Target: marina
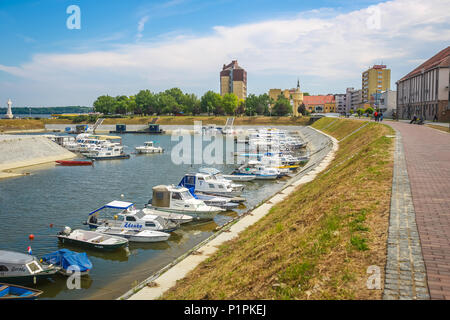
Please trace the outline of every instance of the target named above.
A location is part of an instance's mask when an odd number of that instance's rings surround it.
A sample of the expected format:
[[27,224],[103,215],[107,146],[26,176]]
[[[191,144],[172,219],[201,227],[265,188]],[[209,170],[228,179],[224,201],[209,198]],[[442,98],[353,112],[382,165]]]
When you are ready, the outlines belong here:
[[[213,234],[217,228],[236,218],[282,188],[284,184],[283,179],[279,181],[237,181],[225,180],[229,184],[245,184],[240,193],[240,199],[231,193],[228,200],[235,199],[232,206],[226,209],[221,208],[208,219],[189,223],[190,214],[182,214],[156,209],[147,203],[153,196],[153,187],[162,185],[180,191],[180,187],[175,186],[186,173],[201,171],[201,166],[185,164],[174,165],[170,159],[170,152],[165,152],[153,157],[145,157],[133,155],[127,160],[95,161],[95,166],[64,166],[48,164],[25,169],[31,174],[22,178],[5,180],[0,183],[0,199],[5,205],[0,209],[3,216],[12,221],[15,215],[23,214],[22,223],[0,228],[0,234],[8,240],[1,242],[0,249],[9,248],[18,252],[25,252],[26,247],[31,246],[35,255],[39,257],[50,252],[65,248],[78,252],[86,252],[93,265],[88,275],[81,279],[81,290],[68,290],[65,285],[65,277],[59,276],[38,286],[43,292],[41,299],[57,298],[62,299],[112,299],[118,297],[138,282],[144,279]],[[107,252],[75,243],[58,243],[56,236],[58,229],[48,227],[52,224],[70,226],[71,230],[87,230],[87,226],[83,224],[87,218],[87,213],[104,205],[99,199],[129,203],[135,206],[137,211],[149,215],[159,213],[166,219],[177,220],[178,227],[173,230],[167,240],[153,238],[156,242],[150,240],[153,235],[147,232],[141,233],[137,230],[120,234],[123,230],[117,226],[102,226],[95,232],[105,235],[120,237],[128,242],[128,250],[117,250],[113,252]],[[127,153],[150,140],[147,136],[139,134],[128,134],[121,136],[123,149]],[[170,151],[175,144],[168,135],[158,135],[158,143],[163,149]],[[219,171],[224,174],[233,172],[237,165],[224,164],[213,166]],[[210,200],[223,201],[223,196],[209,195]],[[27,238],[27,234],[36,234],[35,239],[31,241]],[[3,201],[6,199],[20,199],[17,203]],[[37,192],[36,186],[45,191],[44,193]],[[191,195],[188,189],[182,188],[184,192]]]

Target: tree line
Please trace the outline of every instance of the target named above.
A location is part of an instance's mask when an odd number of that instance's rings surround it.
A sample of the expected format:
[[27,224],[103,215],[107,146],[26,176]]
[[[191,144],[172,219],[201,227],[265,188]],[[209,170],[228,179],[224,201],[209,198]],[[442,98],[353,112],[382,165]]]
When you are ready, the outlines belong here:
[[158,93],[154,93],[149,90],[142,90],[134,96],[127,96],[125,95],[113,97],[107,95],[103,95],[97,98],[93,105],[95,111],[108,115],[120,114],[153,115],[177,114],[190,115],[206,114],[213,115],[269,115],[284,116],[292,114],[292,107],[289,100],[282,95],[275,101],[266,94],[257,95],[251,94],[244,100],[239,98],[233,93],[228,93],[222,96],[216,92],[208,91],[200,98],[193,94],[184,93],[180,88],[173,88]]

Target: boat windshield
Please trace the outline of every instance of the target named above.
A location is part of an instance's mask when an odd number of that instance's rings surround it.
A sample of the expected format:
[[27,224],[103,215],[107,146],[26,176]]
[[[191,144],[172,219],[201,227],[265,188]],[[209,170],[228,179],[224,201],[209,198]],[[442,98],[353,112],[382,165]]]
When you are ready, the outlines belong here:
[[183,191],[182,193],[181,191],[181,196],[183,200],[188,200],[193,198],[192,194],[188,191]]
[[141,219],[145,216],[145,213],[144,212],[140,210],[141,211],[137,211],[134,215],[136,218]]

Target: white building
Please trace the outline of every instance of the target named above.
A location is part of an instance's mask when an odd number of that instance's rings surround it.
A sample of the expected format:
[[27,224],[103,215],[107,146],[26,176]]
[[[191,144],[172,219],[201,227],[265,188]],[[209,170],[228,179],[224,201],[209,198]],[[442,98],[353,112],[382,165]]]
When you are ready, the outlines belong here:
[[396,113],[397,103],[397,92],[392,90],[387,90],[382,92],[381,92],[379,104],[380,111],[383,113],[384,117],[392,118],[394,113],[395,111]]
[[346,91],[346,111],[348,114],[351,110],[356,111],[360,106],[362,102],[362,90],[356,90],[353,88],[347,88]]

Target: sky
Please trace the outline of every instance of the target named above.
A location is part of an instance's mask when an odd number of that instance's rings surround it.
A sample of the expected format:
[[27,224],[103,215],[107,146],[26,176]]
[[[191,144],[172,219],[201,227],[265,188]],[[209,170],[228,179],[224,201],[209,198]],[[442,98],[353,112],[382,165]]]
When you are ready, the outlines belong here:
[[[80,105],[91,106],[99,95],[133,95],[143,89],[159,92],[174,87],[202,96],[208,90],[219,92],[219,73],[223,65],[235,60],[247,71],[248,93],[261,94],[272,88],[294,88],[299,78],[302,91],[312,94],[344,93],[347,87],[361,88],[361,73],[374,64],[386,64],[391,70],[391,89],[395,89],[395,82],[430,57],[450,45],[450,0],[395,0],[391,1],[313,0],[251,0],[164,0],[158,1],[126,0],[41,0],[0,0],[0,107],[5,107],[9,97],[15,107]],[[80,8],[80,29],[68,29],[67,24],[74,12],[66,9],[74,4]]]

